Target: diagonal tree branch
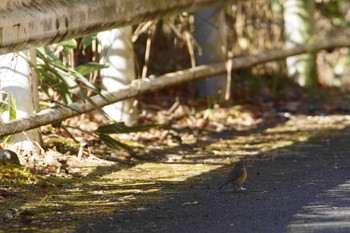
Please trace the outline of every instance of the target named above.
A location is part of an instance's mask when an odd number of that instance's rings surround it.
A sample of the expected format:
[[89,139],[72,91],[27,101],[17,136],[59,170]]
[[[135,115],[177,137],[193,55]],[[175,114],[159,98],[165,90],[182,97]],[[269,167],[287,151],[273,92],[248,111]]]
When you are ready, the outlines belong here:
[[[201,79],[226,72],[226,68],[225,63],[219,63],[215,64],[205,65],[189,69],[166,74],[152,79],[135,80],[133,83],[117,91],[108,93],[102,92],[103,97],[98,95],[91,98],[97,106],[102,107],[109,104],[145,93],[150,92],[174,85]],[[0,136],[5,136],[61,121],[74,116],[91,111],[95,109],[94,105],[86,101],[87,102],[78,102],[71,104],[66,107],[62,107],[44,110],[32,116],[16,120],[6,123],[0,124]],[[290,49],[280,49],[263,52],[258,54],[240,57],[232,59],[232,69],[235,70],[243,68],[247,68],[258,64],[280,59],[291,56],[309,52],[316,52],[320,50],[337,48],[342,47],[350,47],[350,43],[349,36],[344,35],[331,39],[318,39],[309,44],[303,45]]]

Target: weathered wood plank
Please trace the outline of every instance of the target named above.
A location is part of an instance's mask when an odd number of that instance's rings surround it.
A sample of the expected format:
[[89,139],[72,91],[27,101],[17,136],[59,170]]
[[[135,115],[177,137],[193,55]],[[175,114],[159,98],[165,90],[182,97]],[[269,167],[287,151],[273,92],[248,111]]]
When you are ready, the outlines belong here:
[[55,1],[49,0],[23,0],[7,1],[0,2],[0,54],[23,50],[30,48],[54,43],[66,39],[76,38],[101,31],[127,25],[137,24],[148,20],[161,18],[172,14],[176,14],[185,11],[192,11],[210,6],[222,4],[229,2],[222,0],[120,0],[59,0]]

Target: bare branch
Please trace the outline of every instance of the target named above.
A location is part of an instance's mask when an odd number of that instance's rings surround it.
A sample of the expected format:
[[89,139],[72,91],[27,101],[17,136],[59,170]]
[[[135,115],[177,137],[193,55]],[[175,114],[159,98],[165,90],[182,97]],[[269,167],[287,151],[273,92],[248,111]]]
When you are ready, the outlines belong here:
[[[225,73],[226,69],[225,63],[220,63],[200,66],[186,70],[170,73],[151,79],[136,80],[131,84],[115,92],[108,93],[102,92],[103,98],[100,95],[92,97],[92,100],[100,107],[141,94],[157,90],[174,85],[201,79],[214,75]],[[0,124],[0,136],[10,135],[16,133],[39,127],[45,125],[55,123],[74,116],[94,110],[94,105],[87,102],[76,102],[65,107],[61,107],[53,109],[44,110],[39,113],[26,118],[16,120],[6,123]],[[349,36],[344,35],[329,39],[319,39],[309,44],[290,49],[281,49],[264,52],[256,55],[251,55],[232,59],[232,69],[234,70],[251,67],[258,64],[308,52],[316,52],[320,50],[337,48],[342,47],[350,47],[350,43]]]

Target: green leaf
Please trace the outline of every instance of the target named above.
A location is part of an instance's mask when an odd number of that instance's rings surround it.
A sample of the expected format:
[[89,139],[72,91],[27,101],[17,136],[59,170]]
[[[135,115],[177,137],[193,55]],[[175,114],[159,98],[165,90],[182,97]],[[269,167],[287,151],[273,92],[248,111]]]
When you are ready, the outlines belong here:
[[73,102],[73,101],[70,94],[71,94],[71,89],[74,88],[69,85],[64,77],[55,69],[51,67],[45,67],[46,72],[48,72],[47,81],[48,81],[54,86],[56,91],[60,94],[61,99],[63,100],[65,104],[69,104]]
[[75,49],[77,46],[77,41],[75,39],[71,39],[69,40],[61,41],[59,44],[63,47],[62,51],[65,56],[68,56],[70,51],[73,49]]
[[100,92],[100,88],[96,85],[93,83],[92,83],[86,78],[81,74],[75,70],[71,68],[68,68],[68,72],[75,77],[80,81],[88,88],[96,92]]
[[96,34],[92,35],[89,35],[82,38],[82,43],[84,48],[85,48],[91,45],[94,40],[96,40],[97,36]]
[[9,117],[9,121],[15,120],[16,118],[16,112],[15,101],[13,97],[13,95],[9,94],[9,104],[8,102],[9,106],[8,104]]
[[48,65],[54,66],[55,67],[59,69],[68,73],[69,71],[68,67],[64,65],[62,61],[56,56],[48,46],[43,47],[44,51],[42,52],[41,50],[37,50],[38,57],[42,59]]
[[15,100],[11,94],[6,92],[7,93],[3,93],[3,100],[1,101],[0,108],[0,114],[2,114],[7,111],[8,111],[9,115],[8,116],[8,121],[11,121],[16,119],[17,118],[16,111]]
[[69,40],[61,41],[59,44],[64,47],[68,48],[73,49],[77,47],[77,43],[75,39],[71,39]]
[[90,63],[83,64],[79,66],[75,67],[75,71],[76,71],[82,75],[86,75],[88,74],[108,67],[109,66],[93,62],[88,62]]
[[104,134],[100,134],[98,135],[100,139],[100,140],[104,142],[105,144],[111,148],[116,149],[122,149],[128,151],[130,153],[132,153],[132,148],[129,146],[121,142],[110,136]]
[[159,125],[157,124],[151,124],[135,126],[128,127],[122,122],[117,122],[113,123],[104,125],[98,127],[95,132],[99,134],[113,134],[126,133],[137,132],[141,132],[151,129],[149,128],[159,127]]

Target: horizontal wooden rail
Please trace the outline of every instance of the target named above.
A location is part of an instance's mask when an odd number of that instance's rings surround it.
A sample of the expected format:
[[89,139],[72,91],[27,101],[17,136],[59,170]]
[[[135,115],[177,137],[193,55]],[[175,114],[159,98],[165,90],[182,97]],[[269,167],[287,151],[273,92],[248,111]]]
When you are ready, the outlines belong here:
[[[91,98],[100,107],[144,93],[149,92],[182,83],[202,79],[214,75],[226,72],[226,63],[218,63],[216,64],[199,66],[194,68],[175,72],[163,75],[152,79],[136,80],[131,84],[115,92],[103,92],[103,97],[98,95]],[[85,102],[77,102],[64,107],[44,110],[37,114],[6,123],[0,124],[0,136],[4,136],[13,134],[60,121],[76,115],[94,110],[96,108],[91,103]],[[324,49],[331,49],[341,47],[350,47],[350,43],[349,36],[345,35],[342,36],[316,40],[312,43],[294,48],[290,49],[283,49],[268,51],[255,55],[251,55],[232,59],[232,69],[235,70],[248,67],[262,63],[308,52],[315,52]]]
[[75,38],[105,30],[128,25],[137,24],[145,21],[158,19],[169,15],[176,14],[186,11],[192,11],[206,7],[231,2],[227,0],[127,0],[54,0],[56,1],[48,0],[24,1],[30,3],[26,4],[19,4],[16,7],[16,2],[22,1],[13,1],[6,9],[6,3],[0,3],[0,54],[24,50],[34,47],[51,44],[62,40]]

